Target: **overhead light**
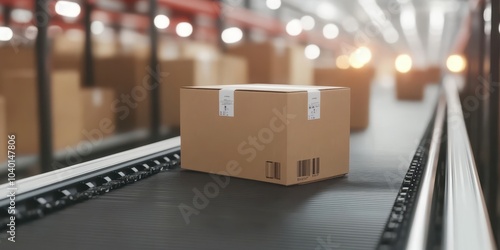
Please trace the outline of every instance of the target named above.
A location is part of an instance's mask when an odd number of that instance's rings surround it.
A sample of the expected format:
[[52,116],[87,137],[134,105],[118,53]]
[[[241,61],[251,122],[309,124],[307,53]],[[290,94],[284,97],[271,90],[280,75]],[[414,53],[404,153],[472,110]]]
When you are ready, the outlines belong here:
[[304,16],[300,19],[302,26],[303,29],[306,30],[311,30],[313,29],[315,25],[315,21],[313,17],[307,15],[305,16]]
[[30,40],[34,40],[35,39],[37,35],[37,31],[38,31],[36,27],[32,25],[31,25],[27,27],[24,34],[26,38]]
[[348,69],[350,67],[349,58],[347,55],[342,55],[338,57],[337,56],[336,63],[337,68],[342,69]]
[[8,27],[0,26],[0,41],[10,41],[13,37],[13,31]]
[[299,19],[294,19],[287,23],[286,28],[286,32],[291,36],[298,36],[302,31],[302,25]]
[[193,32],[193,28],[191,24],[187,22],[181,22],[177,24],[176,28],[176,32],[178,36],[183,37],[189,37],[192,33]]
[[466,61],[465,60],[462,56],[458,55],[452,55],[450,56],[449,56],[446,62],[447,68],[452,72],[456,73],[461,72],[465,69],[466,65]]
[[403,29],[410,30],[415,30],[416,28],[416,12],[413,6],[409,5],[408,5],[401,11],[400,20],[401,26]]
[[351,33],[357,31],[359,29],[359,25],[355,18],[349,17],[345,19],[344,19],[342,23],[343,28],[347,31]]
[[332,20],[335,16],[336,11],[337,11],[333,5],[330,2],[324,1],[317,5],[316,12],[317,15],[321,18],[328,20]]
[[412,60],[410,56],[406,54],[402,54],[397,57],[395,61],[395,67],[398,72],[402,73],[406,73],[410,71],[412,67]]
[[323,34],[325,38],[330,39],[335,39],[339,34],[339,29],[337,26],[337,25],[330,23],[331,24],[326,24],[323,28]]
[[274,10],[276,10],[280,8],[281,4],[281,0],[266,0],[266,5],[269,9]]
[[238,42],[242,39],[243,35],[243,34],[242,30],[236,27],[226,28],[221,34],[222,41],[229,44]]
[[488,4],[484,10],[483,14],[483,18],[485,22],[489,22],[491,21],[491,17],[492,13],[491,4]]
[[169,26],[170,22],[169,18],[165,15],[157,15],[154,19],[154,25],[159,29],[165,29]]
[[349,57],[349,63],[352,68],[359,69],[363,67],[364,65],[364,63],[360,60],[359,59],[355,54],[356,53],[352,53]]
[[81,9],[80,5],[74,2],[66,1],[61,1],[63,0],[59,1],[55,4],[55,9],[56,13],[62,16],[69,17],[73,18],[78,16],[80,14],[81,10]]
[[309,44],[311,45],[307,45],[304,52],[306,57],[307,58],[311,60],[317,59],[320,55],[320,49],[317,45],[313,44]]
[[31,21],[33,17],[33,13],[31,11],[23,9],[13,9],[11,13],[11,19],[18,23],[27,23]]
[[353,56],[355,56],[357,61],[364,65],[370,61],[372,57],[372,54],[370,50],[366,47],[361,47],[354,51]]
[[91,31],[94,35],[98,35],[103,33],[105,29],[104,23],[100,21],[93,21],[91,24]]

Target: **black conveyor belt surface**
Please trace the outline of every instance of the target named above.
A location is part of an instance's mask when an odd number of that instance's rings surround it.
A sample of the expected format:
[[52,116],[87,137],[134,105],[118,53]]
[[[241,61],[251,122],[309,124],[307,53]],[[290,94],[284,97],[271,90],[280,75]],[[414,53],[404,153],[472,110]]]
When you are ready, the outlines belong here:
[[426,99],[422,102],[403,102],[395,100],[393,88],[374,85],[372,91],[370,128],[364,131],[351,133],[351,170],[348,176],[300,186],[287,187],[253,181],[232,178],[228,186],[220,190],[218,196],[209,200],[209,204],[196,215],[189,216],[190,221],[187,225],[179,209],[181,202],[193,208],[194,189],[202,190],[205,185],[214,181],[207,174],[177,170],[158,174],[152,177],[80,204],[75,205],[37,220],[18,226],[16,233],[16,244],[8,243],[5,238],[1,239],[0,248],[33,249],[178,249],[364,249],[375,248],[414,152],[432,115],[437,98],[438,86],[429,86],[426,91]]

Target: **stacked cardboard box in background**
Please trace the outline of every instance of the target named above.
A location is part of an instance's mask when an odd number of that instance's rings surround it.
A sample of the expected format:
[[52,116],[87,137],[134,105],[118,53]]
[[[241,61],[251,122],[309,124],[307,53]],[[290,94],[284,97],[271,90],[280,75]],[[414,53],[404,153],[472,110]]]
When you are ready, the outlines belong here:
[[234,84],[243,84],[248,83],[248,65],[246,60],[242,57],[225,54],[218,57],[218,77],[217,84],[221,85]]
[[169,74],[162,78],[162,82],[160,86],[161,90],[161,102],[162,124],[168,126],[179,127],[180,121],[180,90],[182,86],[215,85],[218,81],[218,65],[216,61],[212,60],[180,59],[176,60],[168,60],[161,63],[161,68]]
[[246,68],[246,61],[240,57],[229,55],[219,55],[214,59],[180,59],[163,61],[160,66],[161,70],[167,73],[163,78],[160,86],[161,98],[162,125],[172,127],[179,127],[180,121],[180,89],[184,86],[192,86],[238,84],[243,84],[248,82],[248,76]]
[[412,70],[406,73],[402,73],[396,72],[396,95],[398,99],[403,100],[423,100],[425,86],[427,82],[427,77],[425,71],[416,69],[412,69]]
[[110,135],[114,134],[116,127],[115,114],[112,110],[112,103],[116,100],[114,90],[107,88],[99,88],[95,87],[93,88],[83,88],[81,91],[81,95],[83,111],[83,140],[87,140],[91,139],[88,135],[96,134],[103,138]]
[[249,82],[254,83],[294,84],[307,85],[312,84],[313,80],[313,66],[311,61],[305,58],[303,46],[290,46],[283,44],[268,42],[263,43],[244,43],[234,46],[228,48],[228,53],[240,56],[247,60],[248,66]]
[[441,68],[438,66],[430,66],[432,67],[428,67],[426,71],[427,78],[426,82],[430,84],[437,84],[441,82]]
[[8,133],[7,135],[6,122],[7,121],[6,114],[6,107],[5,100],[4,98],[0,96],[0,163],[1,163],[7,160],[7,139]]
[[371,85],[375,72],[374,68],[368,67],[358,69],[349,69],[327,68],[317,68],[314,72],[314,80],[316,85],[333,86],[341,86],[351,88],[351,104],[350,125],[352,129],[363,129],[367,127],[369,123],[370,97]]
[[[16,149],[19,154],[35,154],[39,152],[39,132],[38,91],[36,81],[36,73],[32,70],[17,70],[3,74],[0,84],[0,95],[4,96],[8,108],[6,113],[7,129],[7,134],[16,134]],[[80,98],[79,75],[76,71],[54,71],[51,75],[52,86],[51,90],[52,106],[52,118],[53,146],[55,150],[60,150],[70,146],[74,146],[81,140],[82,124],[82,111]]]
[[[252,84],[248,85],[226,85],[230,88],[223,92],[224,86],[202,86],[181,88],[181,144],[183,168],[202,172],[213,173],[285,185],[301,184],[346,174],[349,170],[349,90],[345,88],[302,86]],[[250,137],[258,141],[250,142]]]
[[104,88],[108,88],[116,92],[116,100],[112,106],[112,110],[116,113],[117,132],[125,132],[140,128],[148,128],[150,121],[150,106],[149,83],[151,76],[151,70],[148,65],[148,60],[134,55],[120,55],[120,56],[105,58],[97,58],[94,62],[95,82],[95,86]]
[[287,84],[300,85],[309,85],[313,84],[314,76],[313,61],[306,58],[304,53],[305,47],[297,45],[290,45],[287,49],[285,60],[287,66],[286,71],[287,69],[288,80]]

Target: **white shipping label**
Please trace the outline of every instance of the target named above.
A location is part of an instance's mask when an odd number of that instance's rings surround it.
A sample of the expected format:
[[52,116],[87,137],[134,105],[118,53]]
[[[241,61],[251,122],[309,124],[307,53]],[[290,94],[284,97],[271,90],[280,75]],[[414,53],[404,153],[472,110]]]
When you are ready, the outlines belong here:
[[94,90],[93,92],[92,90],[92,103],[95,107],[99,107],[102,106],[103,102],[103,95],[102,91],[98,90]]
[[308,120],[313,120],[320,119],[320,96],[320,91],[318,90],[308,90]]
[[222,116],[230,117],[234,117],[234,95],[235,89],[233,88],[224,88],[219,91],[219,115]]

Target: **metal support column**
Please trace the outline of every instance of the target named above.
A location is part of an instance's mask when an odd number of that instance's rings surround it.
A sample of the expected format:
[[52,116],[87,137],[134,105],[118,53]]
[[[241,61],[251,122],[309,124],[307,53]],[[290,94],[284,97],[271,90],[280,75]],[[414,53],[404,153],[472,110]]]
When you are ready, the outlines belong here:
[[[244,37],[245,40],[250,42],[251,40],[251,28],[247,27],[245,27],[243,31]],[[250,11],[252,10],[251,0],[244,0],[244,8]]]
[[160,134],[160,95],[159,76],[158,67],[159,69],[158,58],[158,31],[154,23],[154,18],[156,17],[157,1],[155,0],[149,0],[150,37],[150,71],[149,71],[151,75],[150,79],[151,91],[150,90],[151,98],[151,140],[154,141],[158,139]]
[[36,24],[38,31],[36,41],[36,66],[37,72],[38,94],[39,128],[39,134],[40,138],[39,142],[40,148],[40,160],[41,170],[44,172],[51,171],[52,169],[51,165],[53,161],[52,125],[51,104],[51,88],[49,70],[49,51],[47,34],[50,18],[48,4],[49,0],[36,0],[35,12],[36,14]]
[[84,6],[84,13],[83,24],[85,32],[85,37],[84,60],[84,81],[83,86],[94,86],[94,75],[93,52],[92,39],[91,26],[91,22],[92,22],[91,18],[93,7],[89,1],[85,1]]
[[221,51],[225,53],[227,51],[227,47],[225,43],[223,41],[221,35],[224,29],[225,24],[224,19],[224,1],[222,0],[216,0],[217,3],[219,8],[218,16],[216,22],[216,26],[218,38],[217,39],[219,47],[221,50]]
[[3,13],[4,25],[8,27],[10,26],[10,22],[11,18],[10,19],[12,8],[12,7],[7,5],[3,5]]
[[[491,17],[491,26],[492,28],[490,44],[490,71],[491,75],[490,82],[489,114],[490,121],[489,125],[490,147],[489,177],[490,179],[490,194],[488,198],[488,206],[490,215],[493,220],[493,225],[496,225],[497,217],[498,170],[499,164],[499,158],[498,154],[499,150],[499,107],[500,103],[499,100],[500,90],[499,86],[500,80],[500,48],[499,44],[500,38],[500,33],[497,31],[500,24],[500,0],[491,0],[491,8],[492,12]],[[499,241],[498,232],[498,228],[494,227],[494,233]]]

